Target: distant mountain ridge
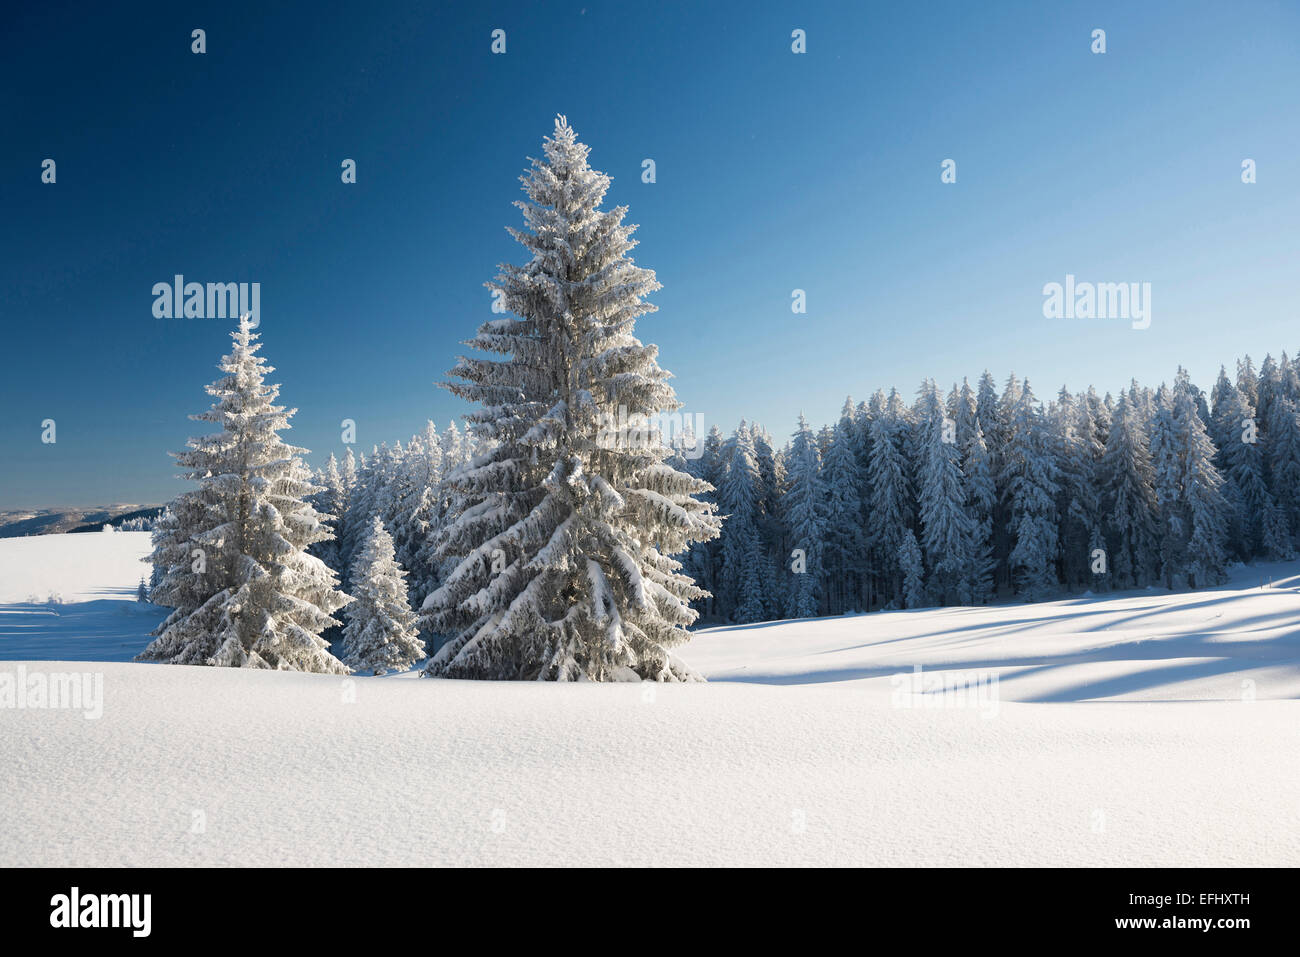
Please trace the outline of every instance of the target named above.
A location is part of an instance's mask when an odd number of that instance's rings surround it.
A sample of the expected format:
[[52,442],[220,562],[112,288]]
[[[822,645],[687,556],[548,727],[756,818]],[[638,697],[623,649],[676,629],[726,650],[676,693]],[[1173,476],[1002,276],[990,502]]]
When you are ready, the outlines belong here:
[[105,524],[116,526],[133,518],[152,518],[162,510],[163,506],[150,506],[135,504],[114,504],[116,505],[41,509],[29,509],[0,511],[0,539],[36,535],[100,531]]

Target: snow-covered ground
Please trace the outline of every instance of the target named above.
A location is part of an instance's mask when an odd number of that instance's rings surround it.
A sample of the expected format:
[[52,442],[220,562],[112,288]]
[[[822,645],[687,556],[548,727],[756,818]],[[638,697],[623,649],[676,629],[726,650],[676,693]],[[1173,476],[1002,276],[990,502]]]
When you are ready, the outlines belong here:
[[[1030,605],[916,611],[701,631],[682,656],[710,677],[709,685],[549,685],[331,677],[127,663],[163,611],[133,602],[147,535],[120,533],[0,540],[0,672],[89,671],[102,676],[102,717],[88,719],[78,710],[0,709],[0,746],[9,782],[0,809],[0,865],[245,864],[725,864],[1300,865],[1300,564],[1241,569],[1227,589],[1172,595],[1158,591]],[[55,590],[64,605],[29,605]]]
[[166,616],[168,610],[134,601],[141,576],[147,577],[151,568],[140,560],[151,552],[148,532],[89,532],[0,539],[0,660],[130,661],[149,642],[145,636]]
[[798,620],[700,631],[683,656],[715,682],[804,685],[828,682],[863,686],[877,692],[900,684],[893,676],[914,668],[995,676],[1000,701],[1038,702],[1123,701],[1164,702],[1209,700],[1241,702],[1243,698],[1300,699],[1300,563],[1281,563],[1235,568],[1229,585],[1221,589],[1174,593],[1161,589],[1043,603],[919,610],[815,620]]

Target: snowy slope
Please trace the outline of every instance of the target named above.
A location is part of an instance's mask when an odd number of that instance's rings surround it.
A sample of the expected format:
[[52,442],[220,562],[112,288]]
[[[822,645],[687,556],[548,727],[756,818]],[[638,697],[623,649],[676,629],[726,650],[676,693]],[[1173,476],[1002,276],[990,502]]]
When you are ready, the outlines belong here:
[[168,610],[134,601],[139,580],[151,570],[140,560],[151,552],[149,532],[99,532],[0,539],[0,660],[51,659],[82,661],[129,661],[148,644],[147,634],[163,619]]
[[151,567],[142,561],[150,552],[150,532],[93,532],[75,535],[47,535],[12,538],[0,541],[0,603],[28,602],[33,598],[43,601],[53,592],[60,594],[65,602],[77,602],[108,598],[134,598],[140,577],[148,577]]
[[[1158,593],[992,609],[947,609],[709,631],[699,635],[685,656],[713,678],[708,685],[548,685],[337,677],[132,664],[23,664],[26,669],[92,670],[103,675],[103,717],[93,721],[72,710],[0,710],[0,748],[12,782],[0,807],[0,865],[235,864],[793,864],[1300,865],[1300,703],[1296,699],[1299,597],[1284,578],[1294,567],[1273,569],[1277,587],[1172,595]],[[917,665],[971,676],[996,675],[996,700],[908,694],[891,676]],[[132,593],[139,571],[125,554],[119,578],[34,582],[87,597],[115,587]],[[0,581],[6,581],[16,556],[0,541]],[[73,567],[70,557],[49,564],[51,575]],[[71,548],[85,536],[51,536]]]
[[1001,701],[1056,702],[1114,699],[1152,701],[1260,698],[1300,699],[1300,567],[1294,562],[1234,568],[1229,585],[1218,589],[1172,594],[1162,589],[1044,603],[972,608],[925,609],[830,619],[778,622],[700,631],[684,656],[713,681],[777,684],[844,682],[888,692],[891,677],[919,665],[926,671],[984,672],[995,676]]

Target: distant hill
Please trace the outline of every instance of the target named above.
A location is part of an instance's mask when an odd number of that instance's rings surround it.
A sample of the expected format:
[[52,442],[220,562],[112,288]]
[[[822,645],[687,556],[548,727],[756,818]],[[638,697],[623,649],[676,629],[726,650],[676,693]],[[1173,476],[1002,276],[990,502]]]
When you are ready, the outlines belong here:
[[69,529],[69,533],[97,532],[102,530],[104,524],[109,524],[119,528],[123,523],[136,519],[155,519],[163,510],[163,506],[147,506],[116,515],[109,521],[91,519],[88,523]]
[[136,504],[116,504],[118,505],[0,511],[0,538],[79,532],[100,531],[105,524],[118,525],[130,519],[140,517],[152,518],[162,510],[162,506],[144,506]]

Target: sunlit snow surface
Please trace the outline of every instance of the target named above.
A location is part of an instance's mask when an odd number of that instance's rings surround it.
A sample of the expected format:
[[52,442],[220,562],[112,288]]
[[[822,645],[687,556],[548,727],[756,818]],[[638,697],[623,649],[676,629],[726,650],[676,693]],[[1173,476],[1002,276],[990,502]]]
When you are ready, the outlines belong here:
[[329,677],[127,663],[165,611],[133,601],[149,539],[143,532],[0,539],[0,673],[78,670],[103,674],[103,716],[91,721],[75,710],[0,708],[0,753],[6,764],[0,865],[440,864],[1298,865],[1300,850],[1300,563],[1238,569],[1229,588],[1193,593],[1143,592],[1042,604],[912,611],[702,631],[681,655],[710,678],[708,685],[549,685]]

